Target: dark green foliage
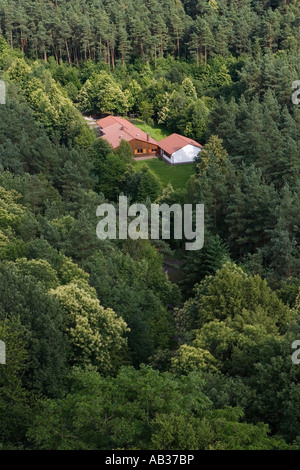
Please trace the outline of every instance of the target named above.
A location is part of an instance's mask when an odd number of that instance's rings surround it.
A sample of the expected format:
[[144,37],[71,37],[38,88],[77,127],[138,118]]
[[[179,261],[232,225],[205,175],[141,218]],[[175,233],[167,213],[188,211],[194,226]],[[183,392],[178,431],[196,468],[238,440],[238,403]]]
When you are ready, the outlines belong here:
[[144,165],[141,169],[139,173],[139,181],[136,195],[136,199],[138,202],[142,202],[149,198],[153,203],[161,193],[162,187],[160,181],[156,175],[150,170],[148,166]]
[[0,442],[3,447],[7,449],[23,449],[26,441],[26,434],[29,422],[32,417],[32,413],[30,406],[32,400],[32,396],[24,387],[22,383],[22,377],[26,369],[26,363],[27,355],[25,347],[26,345],[26,337],[25,328],[22,326],[18,317],[12,317],[1,322],[0,329],[0,335],[2,340],[6,345],[6,367],[1,366],[0,377],[0,408],[1,412],[0,435]]
[[[161,374],[148,367],[142,367],[139,371],[129,368],[123,368],[115,379],[104,380],[93,372],[74,370],[70,379],[70,393],[63,399],[54,401],[48,400],[42,403],[39,411],[29,431],[29,436],[41,449],[74,449],[97,450],[110,448],[135,449],[203,449],[232,449],[236,441],[239,449],[266,449],[287,448],[283,440],[268,438],[268,428],[261,423],[256,426],[239,422],[244,414],[240,408],[229,408],[210,411],[211,404],[204,394],[202,377],[196,374],[191,374],[187,377],[174,378],[170,373]],[[97,416],[96,420],[90,418]]]
[[174,330],[171,312],[166,309],[166,304],[178,305],[179,299],[177,289],[169,283],[161,270],[161,262],[154,249],[150,249],[142,256],[140,261],[135,261],[128,255],[124,255],[117,251],[111,251],[109,255],[98,254],[87,260],[84,266],[91,277],[91,283],[96,289],[103,305],[112,307],[117,313],[123,317],[131,330],[128,337],[129,345],[134,363],[145,362],[154,354],[157,349],[165,349],[170,346]]
[[63,336],[63,318],[57,301],[47,293],[42,282],[35,277],[18,272],[17,266],[10,263],[3,263],[1,267],[0,300],[0,312],[2,321],[16,314],[26,329],[28,349],[27,371],[24,381],[28,387],[38,393],[42,392],[52,396],[58,396],[62,393],[67,367],[68,344]]
[[[300,214],[300,107],[291,104],[292,82],[300,79],[299,30],[299,2],[295,0],[181,0],[133,0],[16,1],[0,0],[0,70],[7,87],[6,105],[0,105],[0,338],[7,346],[7,365],[0,364],[0,449],[134,449],[165,450],[300,449],[299,422],[299,365],[292,363],[292,342],[299,340]],[[182,241],[99,240],[96,235],[96,206],[108,201],[116,205],[120,194],[128,196],[130,203],[205,204],[205,242],[202,250],[186,253]],[[116,151],[85,123],[80,111],[99,117],[109,114],[140,117],[162,135],[177,132],[204,145],[191,170],[192,175],[184,189],[174,190],[145,166],[136,171],[130,144],[123,139]]]
[[46,61],[51,54],[51,68],[52,74],[66,86],[71,82],[78,89],[78,75],[74,69],[58,72],[55,68],[54,61],[78,64],[82,60],[86,61],[105,60],[106,68],[115,67],[118,63],[122,66],[131,58],[152,59],[156,62],[165,55],[170,54],[177,58],[190,54],[196,62],[206,64],[208,58],[216,54],[220,55],[251,53],[253,45],[259,44],[261,50],[274,53],[282,49],[292,52],[296,50],[299,38],[296,18],[299,11],[297,3],[281,1],[252,3],[248,0],[236,1],[222,0],[209,2],[205,0],[197,2],[184,0],[176,2],[152,0],[148,2],[127,0],[122,9],[117,3],[104,0],[100,2],[92,1],[56,2],[50,5],[45,0],[14,2],[9,4],[4,0],[0,4],[1,29],[8,44],[20,47],[22,51],[34,58],[40,58]]
[[186,257],[186,262],[183,268],[183,279],[180,283],[185,296],[187,297],[191,296],[194,285],[198,283],[207,275],[215,274],[216,271],[221,268],[222,265],[230,259],[228,250],[218,235],[214,237],[207,233],[205,235],[205,240],[203,249],[195,253],[189,253]]

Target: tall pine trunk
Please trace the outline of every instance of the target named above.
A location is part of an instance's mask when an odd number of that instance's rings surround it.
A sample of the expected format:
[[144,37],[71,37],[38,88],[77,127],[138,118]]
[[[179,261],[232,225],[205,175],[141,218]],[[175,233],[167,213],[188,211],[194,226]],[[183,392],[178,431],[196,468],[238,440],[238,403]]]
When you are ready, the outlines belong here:
[[68,60],[68,63],[71,64],[71,59],[69,51],[68,43],[66,39],[65,42],[65,43]]

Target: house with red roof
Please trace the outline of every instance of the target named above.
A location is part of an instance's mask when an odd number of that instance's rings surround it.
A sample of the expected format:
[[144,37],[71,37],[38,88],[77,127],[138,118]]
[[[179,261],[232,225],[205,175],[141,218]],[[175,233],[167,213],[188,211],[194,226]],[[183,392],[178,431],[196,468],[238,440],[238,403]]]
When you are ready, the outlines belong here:
[[198,155],[202,148],[202,145],[195,141],[190,138],[174,133],[159,142],[158,144],[160,148],[161,156],[167,163],[172,164],[178,164],[189,163],[193,162]]
[[117,116],[110,116],[95,121],[96,125],[100,132],[101,137],[105,139],[111,144],[114,149],[118,148],[122,139],[125,139],[130,145],[132,149],[133,158],[144,157],[154,157],[161,156],[168,164],[192,163],[203,147],[198,142],[186,137],[175,133],[158,142],[151,138],[148,132],[146,133],[125,119]]
[[125,119],[115,116],[108,116],[96,121],[101,133],[101,137],[107,140],[111,144],[114,149],[118,148],[122,139],[125,139],[130,145],[132,149],[133,157],[147,157],[151,156],[155,157],[160,155],[160,148],[158,144],[154,139],[150,137],[149,133],[146,133],[135,126],[130,122]]

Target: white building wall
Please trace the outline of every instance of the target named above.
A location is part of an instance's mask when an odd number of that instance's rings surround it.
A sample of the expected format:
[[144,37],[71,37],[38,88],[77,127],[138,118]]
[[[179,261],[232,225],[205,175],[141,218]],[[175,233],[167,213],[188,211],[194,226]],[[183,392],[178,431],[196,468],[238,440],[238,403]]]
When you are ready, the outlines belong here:
[[172,157],[170,158],[165,154],[163,150],[161,151],[161,155],[165,161],[166,160],[168,163],[172,164]]
[[190,163],[194,161],[195,157],[197,157],[197,156],[201,150],[199,147],[189,144],[184,147],[173,153],[171,158],[172,160],[172,164],[186,163]]

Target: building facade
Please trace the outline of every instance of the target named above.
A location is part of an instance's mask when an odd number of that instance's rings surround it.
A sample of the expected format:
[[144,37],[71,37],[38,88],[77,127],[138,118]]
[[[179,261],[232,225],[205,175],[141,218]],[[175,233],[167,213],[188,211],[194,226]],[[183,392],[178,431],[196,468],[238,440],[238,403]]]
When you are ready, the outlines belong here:
[[125,119],[114,116],[108,116],[108,117],[98,120],[96,124],[100,127],[101,136],[109,142],[115,150],[118,148],[122,139],[124,139],[130,144],[134,158],[142,157],[159,156],[160,154],[160,149],[159,145],[149,134],[141,130]]
[[160,149],[160,154],[163,159],[168,163],[173,165],[177,164],[192,163],[201,151],[202,147],[199,143],[191,139],[181,135],[177,134],[172,134],[159,142]]
[[172,165],[188,163],[192,163],[199,154],[202,147],[198,142],[184,136],[174,133],[159,142],[156,141],[147,133],[135,126],[129,120],[115,116],[108,116],[88,124],[92,125],[96,125],[100,136],[109,142],[115,150],[119,147],[121,140],[124,139],[128,142],[132,150],[132,156],[137,159],[143,157],[157,157],[161,156],[166,162]]

